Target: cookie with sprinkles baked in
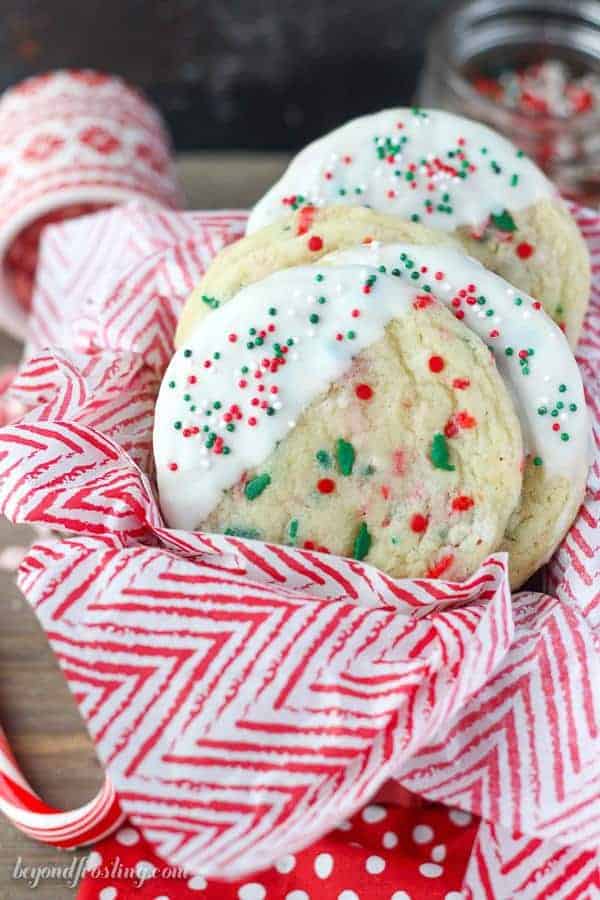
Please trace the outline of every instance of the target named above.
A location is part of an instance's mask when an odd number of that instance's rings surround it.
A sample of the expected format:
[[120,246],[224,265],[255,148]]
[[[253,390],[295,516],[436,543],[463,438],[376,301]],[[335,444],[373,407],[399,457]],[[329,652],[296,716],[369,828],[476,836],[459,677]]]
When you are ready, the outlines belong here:
[[[523,494],[508,526],[502,546],[509,551],[513,587],[519,585],[547,560],[572,522],[583,496],[588,462],[588,423],[579,371],[565,339],[544,313],[540,302],[487,271],[475,260],[464,255],[453,238],[364,209],[332,207],[314,211],[306,231],[301,225],[303,213],[298,212],[286,221],[290,227],[278,223],[238,242],[215,259],[198,290],[209,290],[214,304],[225,305],[232,293],[275,270],[319,256],[325,266],[330,257],[321,254],[332,247],[349,252],[331,258],[385,268],[388,275],[413,284],[425,294],[434,295],[488,344],[495,355],[498,366],[517,401],[526,447]],[[187,340],[209,307],[200,300],[202,308],[191,298],[181,319],[180,339]],[[407,242],[402,246],[392,244],[395,232]],[[451,422],[446,424],[450,443],[454,438]],[[319,236],[320,249],[314,249],[314,237]]]
[[[454,315],[482,338],[495,356],[497,367],[511,393],[521,425],[525,452],[522,497],[507,527],[501,548],[509,552],[509,570],[513,587],[519,586],[548,560],[572,523],[583,499],[590,459],[589,446],[590,427],[581,378],[575,359],[562,332],[545,313],[540,302],[521,292],[471,258],[451,248],[395,244],[381,245],[373,244],[336,252],[321,260],[321,264],[360,264],[386,271],[403,282],[409,281],[434,295],[452,311]],[[444,430],[450,444],[460,432],[460,422],[449,420]]]
[[523,449],[520,424],[506,387],[484,342],[417,284],[364,264],[289,267],[248,286],[196,326],[172,359],[161,386],[155,413],[154,446],[161,507],[168,524],[323,550],[364,560],[395,576],[430,576],[461,580],[473,573],[486,556],[497,549],[521,498]]
[[489,127],[444,111],[400,108],[386,110],[353,120],[307,146],[293,160],[282,177],[255,206],[248,223],[249,235],[305,206],[360,205],[456,235],[472,255],[516,286],[541,300],[548,313],[564,328],[573,347],[577,341],[589,296],[590,276],[588,252],[578,229],[550,182],[532,161]]

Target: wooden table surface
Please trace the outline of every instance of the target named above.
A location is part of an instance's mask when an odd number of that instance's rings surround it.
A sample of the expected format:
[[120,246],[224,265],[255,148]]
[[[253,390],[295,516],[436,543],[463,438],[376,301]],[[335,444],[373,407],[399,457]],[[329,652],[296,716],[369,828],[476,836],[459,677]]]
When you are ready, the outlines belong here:
[[[76,707],[34,615],[15,586],[14,575],[0,572],[1,621],[0,630],[0,719],[26,777],[46,802],[61,808],[76,807],[92,798],[102,782],[102,772]],[[249,206],[278,176],[285,166],[286,157],[280,155],[224,153],[203,153],[183,156],[179,161],[179,168],[190,208],[241,208]],[[73,897],[77,891],[58,880],[42,880],[35,891],[23,880],[13,878],[16,861],[20,858],[25,867],[69,862],[65,853],[31,841],[7,823],[0,815],[0,900],[60,900]],[[0,548],[26,543],[29,529],[15,527],[0,518]],[[19,344],[0,335],[0,366],[17,361],[20,354]]]

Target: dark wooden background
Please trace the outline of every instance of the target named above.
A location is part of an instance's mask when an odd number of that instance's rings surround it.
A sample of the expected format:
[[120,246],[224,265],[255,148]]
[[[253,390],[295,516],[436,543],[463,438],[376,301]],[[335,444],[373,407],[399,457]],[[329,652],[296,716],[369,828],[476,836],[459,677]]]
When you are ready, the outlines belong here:
[[30,74],[63,66],[102,68],[119,73],[143,88],[160,104],[173,130],[177,148],[297,149],[303,143],[351,116],[411,100],[422,61],[426,34],[437,14],[449,14],[446,0],[206,0],[45,0],[2,0],[0,22],[0,89]]

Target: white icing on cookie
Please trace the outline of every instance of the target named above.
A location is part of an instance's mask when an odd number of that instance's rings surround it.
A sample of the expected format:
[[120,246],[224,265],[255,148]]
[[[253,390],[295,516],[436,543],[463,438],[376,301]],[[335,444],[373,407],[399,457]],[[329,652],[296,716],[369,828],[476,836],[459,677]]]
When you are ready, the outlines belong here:
[[341,377],[360,351],[383,337],[386,324],[409,308],[415,294],[414,287],[364,266],[309,266],[282,270],[240,291],[234,298],[204,319],[173,357],[162,382],[155,411],[154,448],[161,507],[170,526],[193,529],[217,506],[223,492],[237,483],[245,471],[262,463],[292,428],[301,412],[326,388]]
[[404,284],[410,284],[427,296],[426,287],[488,345],[495,356],[497,367],[512,395],[521,424],[526,452],[540,460],[547,474],[562,474],[578,482],[588,466],[590,426],[579,369],[564,334],[543,310],[541,304],[485,268],[477,261],[451,248],[401,244],[382,245],[374,243],[329,254],[321,260],[322,264],[340,265],[359,264],[377,268],[382,267]]
[[394,215],[445,231],[452,231],[462,225],[481,227],[492,213],[498,215],[506,209],[515,211],[531,205],[540,199],[555,196],[555,190],[539,169],[507,140],[486,126],[442,111],[399,108],[387,110],[352,120],[309,145],[295,157],[282,177],[255,206],[248,221],[247,232],[251,233],[287,215],[292,210],[307,204],[319,207],[336,204],[368,206],[377,211]]

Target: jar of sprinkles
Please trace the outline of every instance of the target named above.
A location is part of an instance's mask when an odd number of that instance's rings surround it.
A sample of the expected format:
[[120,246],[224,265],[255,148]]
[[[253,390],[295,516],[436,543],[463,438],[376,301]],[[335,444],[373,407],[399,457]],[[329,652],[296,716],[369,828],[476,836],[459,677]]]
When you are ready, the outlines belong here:
[[463,0],[446,7],[430,36],[426,62],[419,88],[418,101],[425,106],[445,108],[491,125],[518,145],[541,166],[563,194],[579,202],[594,206],[600,205],[600,4],[577,0],[506,0],[501,5],[494,0]]

